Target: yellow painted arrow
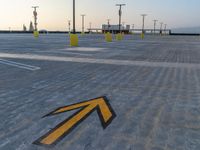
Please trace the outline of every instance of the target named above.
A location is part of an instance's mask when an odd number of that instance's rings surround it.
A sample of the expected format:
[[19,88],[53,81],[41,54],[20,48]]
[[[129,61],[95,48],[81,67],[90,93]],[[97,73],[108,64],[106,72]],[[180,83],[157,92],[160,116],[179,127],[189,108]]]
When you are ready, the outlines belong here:
[[91,100],[67,106],[59,108],[52,112],[44,116],[45,117],[55,115],[62,113],[80,108],[83,108],[68,118],[64,121],[59,124],[53,129],[43,136],[34,142],[34,144],[43,145],[53,145],[63,138],[68,134],[79,124],[90,115],[93,111],[97,110],[101,123],[104,129],[109,125],[116,116],[116,115],[109,103],[106,97],[99,97],[101,98],[96,98]]

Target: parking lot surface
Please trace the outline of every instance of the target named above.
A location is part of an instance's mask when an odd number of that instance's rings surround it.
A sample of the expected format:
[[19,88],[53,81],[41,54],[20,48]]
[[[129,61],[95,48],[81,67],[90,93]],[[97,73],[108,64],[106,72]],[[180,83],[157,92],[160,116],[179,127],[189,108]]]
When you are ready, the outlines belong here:
[[[36,40],[32,35],[0,34],[0,41],[0,149],[5,150],[200,150],[200,37],[166,36],[158,36],[147,35],[142,41],[138,35],[126,35],[122,41],[105,42],[103,35],[94,34],[79,36],[79,47],[69,47],[69,35],[55,34],[42,35]],[[102,123],[102,114],[99,114],[100,107],[89,112],[87,116],[66,135],[52,145],[39,144],[35,142],[63,121],[75,115],[82,107],[63,113],[51,116],[42,117],[58,108],[83,102],[101,97],[106,98],[106,106],[109,102],[112,118],[105,129]],[[87,103],[87,107],[83,107],[83,112],[89,107]],[[102,105],[102,111],[106,108]],[[92,102],[90,106],[94,106]]]

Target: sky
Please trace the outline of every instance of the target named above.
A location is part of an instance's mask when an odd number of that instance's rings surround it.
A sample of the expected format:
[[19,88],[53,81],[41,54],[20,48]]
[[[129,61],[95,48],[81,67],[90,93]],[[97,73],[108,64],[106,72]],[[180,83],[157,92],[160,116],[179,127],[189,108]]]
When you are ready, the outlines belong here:
[[[118,7],[115,6],[116,3],[124,3],[127,5],[121,9],[123,10],[122,17],[122,22],[125,22],[125,24],[135,24],[135,28],[141,28],[142,24],[142,18],[139,14],[148,14],[145,20],[145,28],[153,28],[153,20],[155,19],[159,20],[157,27],[159,29],[159,22],[163,22],[167,24],[168,28],[193,27],[200,26],[200,8],[200,0],[76,0],[76,26],[79,31],[81,28],[81,14],[86,14],[85,20],[85,24],[86,28],[89,28],[89,22],[91,22],[93,27],[97,28],[101,28],[101,25],[106,23],[107,19],[111,19],[110,24],[118,24]],[[30,21],[33,21],[33,11],[32,6],[35,5],[39,6],[38,13],[38,29],[57,30],[67,30],[68,26],[68,20],[72,20],[72,0],[0,0],[0,30],[3,30],[11,28],[11,30],[21,30],[24,23],[28,28]]]

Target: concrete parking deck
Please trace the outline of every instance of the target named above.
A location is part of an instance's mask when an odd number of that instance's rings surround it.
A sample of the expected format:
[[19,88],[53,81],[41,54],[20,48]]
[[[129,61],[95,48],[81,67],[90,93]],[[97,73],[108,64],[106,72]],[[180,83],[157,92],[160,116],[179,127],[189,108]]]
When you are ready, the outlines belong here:
[[[79,47],[70,48],[68,44],[69,40],[67,35],[52,34],[46,35],[41,35],[38,39],[34,39],[31,35],[1,34],[0,39],[0,149],[5,150],[200,150],[200,37],[164,36],[146,36],[144,40],[141,40],[138,35],[127,35],[123,41],[114,41],[110,43],[104,42],[103,35],[90,35],[80,36]],[[63,121],[78,111],[79,109],[52,116],[43,117],[58,108],[90,100],[105,95],[115,114],[107,128],[103,129],[101,123],[102,116],[95,111],[89,115],[70,132],[55,144],[50,146],[38,145],[33,143]]]

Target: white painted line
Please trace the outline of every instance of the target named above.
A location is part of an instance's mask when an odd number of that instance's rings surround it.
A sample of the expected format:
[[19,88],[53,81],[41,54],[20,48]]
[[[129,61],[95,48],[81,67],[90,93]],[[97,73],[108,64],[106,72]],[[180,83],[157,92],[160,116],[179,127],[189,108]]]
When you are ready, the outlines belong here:
[[0,59],[0,63],[3,64],[5,64],[11,66],[17,67],[23,69],[29,70],[33,71],[41,69],[39,68],[41,67],[37,67],[33,66],[20,63],[15,62],[2,59]]
[[74,47],[70,48],[62,49],[63,50],[78,51],[83,51],[88,52],[99,51],[107,49],[105,48],[91,47]]
[[117,65],[136,66],[154,67],[158,67],[175,68],[183,68],[200,69],[200,64],[183,63],[179,63],[161,62],[155,62],[141,61],[123,60],[105,59],[86,58],[65,57],[51,56],[37,55],[19,54],[0,53],[0,58],[12,58],[23,59],[40,60],[51,61],[70,62],[89,63],[104,64]]
[[77,55],[88,56],[92,56],[92,54],[86,54],[73,52],[59,51],[35,51],[33,52],[40,53],[49,53],[62,54],[72,54]]

